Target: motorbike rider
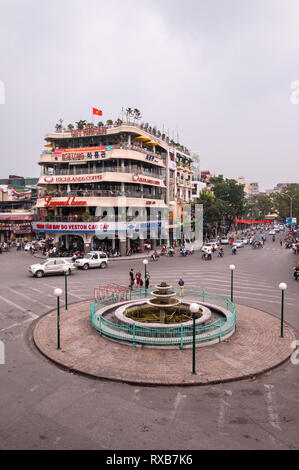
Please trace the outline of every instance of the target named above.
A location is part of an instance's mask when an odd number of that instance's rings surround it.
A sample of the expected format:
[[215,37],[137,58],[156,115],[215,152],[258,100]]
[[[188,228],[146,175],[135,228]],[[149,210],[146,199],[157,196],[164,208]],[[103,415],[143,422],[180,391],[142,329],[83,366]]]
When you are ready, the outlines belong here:
[[222,247],[219,249],[218,255],[219,257],[223,257],[224,255],[224,251]]
[[237,254],[237,248],[238,247],[234,246],[232,248],[232,253],[233,255]]
[[152,253],[151,258],[155,261],[159,259],[159,255],[157,251],[155,250],[153,254]]

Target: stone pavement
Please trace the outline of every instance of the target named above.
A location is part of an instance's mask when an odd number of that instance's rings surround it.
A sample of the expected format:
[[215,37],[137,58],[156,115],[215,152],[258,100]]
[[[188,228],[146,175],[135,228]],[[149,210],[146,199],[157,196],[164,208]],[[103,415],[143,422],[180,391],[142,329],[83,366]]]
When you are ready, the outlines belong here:
[[280,320],[266,312],[237,304],[237,329],[233,336],[227,341],[211,346],[204,346],[196,349],[196,375],[192,375],[192,349],[167,348],[163,349],[151,347],[138,346],[134,349],[132,344],[126,344],[110,340],[102,336],[90,325],[90,300],[69,305],[68,311],[61,309],[60,321],[61,335],[61,350],[57,350],[57,336],[56,309],[37,319],[33,333],[34,343],[43,355],[70,371],[78,372],[99,378],[136,384],[153,385],[199,385],[223,382],[253,377],[279,365],[288,359],[292,353],[291,343],[296,339],[295,332],[289,325],[284,324],[284,338],[280,338]]

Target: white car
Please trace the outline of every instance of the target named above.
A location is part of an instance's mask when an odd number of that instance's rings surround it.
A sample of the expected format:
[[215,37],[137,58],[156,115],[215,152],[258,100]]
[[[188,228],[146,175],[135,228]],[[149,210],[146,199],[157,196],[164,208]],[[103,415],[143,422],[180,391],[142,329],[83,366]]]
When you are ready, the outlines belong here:
[[236,247],[239,248],[240,248],[245,246],[243,241],[241,240],[237,240],[231,245]]
[[220,243],[223,245],[229,245],[229,239],[226,237],[222,238],[221,237]]
[[97,267],[102,268],[106,268],[108,264],[108,257],[105,252],[99,251],[95,251],[88,253],[84,258],[78,259],[77,259],[74,264],[80,269],[88,270],[90,268]]
[[242,240],[245,246],[246,245],[249,243],[249,239],[247,238],[242,238]]
[[202,247],[202,252],[207,253],[211,250],[212,250],[212,245],[214,244],[210,243],[205,243]]
[[270,230],[269,233],[269,235],[276,235],[276,231],[274,230]]
[[69,261],[63,258],[49,258],[39,263],[31,265],[28,269],[31,274],[35,277],[40,278],[45,275],[58,274],[64,274],[64,269],[67,265],[69,275],[75,270],[75,266]]

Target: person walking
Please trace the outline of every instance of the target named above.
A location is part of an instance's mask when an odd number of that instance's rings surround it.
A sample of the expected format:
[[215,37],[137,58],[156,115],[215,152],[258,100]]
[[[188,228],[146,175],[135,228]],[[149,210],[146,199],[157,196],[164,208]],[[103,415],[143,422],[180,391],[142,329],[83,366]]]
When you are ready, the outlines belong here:
[[141,275],[140,270],[138,270],[136,274],[136,281],[137,287],[138,289],[140,285]]
[[134,283],[134,271],[132,267],[129,273],[130,282],[129,285],[130,289],[132,290]]
[[146,294],[147,292],[147,291],[149,287],[149,285],[150,277],[148,273],[146,273],[145,284]]
[[179,296],[182,297],[184,292],[184,280],[182,278],[181,276],[178,282],[179,288],[180,293]]

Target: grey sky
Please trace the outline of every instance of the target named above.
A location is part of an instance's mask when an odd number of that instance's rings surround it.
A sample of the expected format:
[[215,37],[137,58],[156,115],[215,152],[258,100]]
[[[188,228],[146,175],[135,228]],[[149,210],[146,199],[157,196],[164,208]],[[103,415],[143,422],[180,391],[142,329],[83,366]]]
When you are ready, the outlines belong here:
[[279,182],[299,182],[299,105],[291,105],[291,82],[299,79],[299,0],[183,0],[128,0],[124,1],[80,0],[0,0],[0,79],[5,85],[5,104],[0,104],[0,135],[1,177],[11,174],[39,176],[38,158],[43,146],[45,133],[52,130],[60,117],[66,125],[82,119],[91,120],[91,110],[93,106],[103,109],[103,120],[120,118],[121,107],[136,107],[141,110],[144,121],[170,130],[170,137],[178,135],[180,142],[201,154],[201,167],[229,177],[244,176],[249,182],[258,181],[264,190]]

